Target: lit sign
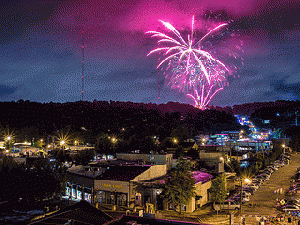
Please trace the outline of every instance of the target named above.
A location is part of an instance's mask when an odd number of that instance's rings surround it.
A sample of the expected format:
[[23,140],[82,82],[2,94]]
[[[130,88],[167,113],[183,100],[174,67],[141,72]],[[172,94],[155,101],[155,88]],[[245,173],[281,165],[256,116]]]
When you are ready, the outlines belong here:
[[107,187],[120,188],[122,188],[122,185],[117,185],[105,184],[106,183],[102,184],[102,186]]
[[265,124],[270,123],[270,120],[264,120],[264,122]]

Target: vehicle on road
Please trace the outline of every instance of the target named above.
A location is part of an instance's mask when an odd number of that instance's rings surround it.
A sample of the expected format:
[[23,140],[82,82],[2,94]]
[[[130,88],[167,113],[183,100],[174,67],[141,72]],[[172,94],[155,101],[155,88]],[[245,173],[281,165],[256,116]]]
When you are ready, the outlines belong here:
[[300,207],[293,205],[286,205],[282,207],[281,210],[285,212],[292,211],[299,211],[300,209]]

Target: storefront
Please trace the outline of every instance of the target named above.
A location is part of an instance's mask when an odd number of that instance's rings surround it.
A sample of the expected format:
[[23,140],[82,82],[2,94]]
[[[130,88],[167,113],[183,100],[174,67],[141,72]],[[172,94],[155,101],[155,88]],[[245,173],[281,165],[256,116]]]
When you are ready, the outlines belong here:
[[90,203],[92,203],[92,188],[82,186],[77,184],[72,184],[74,183],[67,182],[66,187],[66,191],[65,193],[66,197],[71,199],[75,201],[85,200],[86,201]]
[[98,203],[113,205],[122,206],[126,206],[129,204],[129,200],[128,195],[129,197],[129,182],[119,181],[96,180],[95,183],[95,192],[96,190],[95,202]]

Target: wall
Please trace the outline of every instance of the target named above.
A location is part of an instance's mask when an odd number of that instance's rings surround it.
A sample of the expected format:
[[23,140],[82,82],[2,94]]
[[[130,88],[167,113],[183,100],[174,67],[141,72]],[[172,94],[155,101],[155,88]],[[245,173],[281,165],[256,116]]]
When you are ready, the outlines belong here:
[[80,185],[82,186],[91,188],[94,187],[94,182],[93,178],[90,178],[83,175],[77,175],[73,173],[69,173],[69,182]]
[[205,183],[198,183],[194,186],[196,187],[195,193],[196,191],[196,196],[201,196],[203,197],[198,200],[195,200],[195,196],[194,198],[193,196],[186,208],[187,210],[187,212],[192,212],[196,209],[196,205],[200,204],[199,205],[199,207],[201,207],[211,201],[208,198],[208,190],[211,186],[211,181],[209,181]]
[[[209,182],[202,183],[200,182],[196,184],[195,185],[196,191],[195,189],[196,195],[197,196],[202,196],[202,198],[198,200],[195,200],[195,197],[192,197],[188,204],[186,206],[186,211],[184,212],[191,212],[195,211],[196,207],[196,204],[199,204],[199,207],[201,207],[206,204],[210,202],[211,202],[208,195],[208,190],[211,186],[211,181],[207,181]],[[164,209],[168,211],[168,207],[167,200],[164,200]],[[178,211],[179,211],[179,206],[175,209]]]
[[167,172],[167,165],[153,165],[147,170],[136,177],[133,181],[147,180],[159,177],[165,175]]

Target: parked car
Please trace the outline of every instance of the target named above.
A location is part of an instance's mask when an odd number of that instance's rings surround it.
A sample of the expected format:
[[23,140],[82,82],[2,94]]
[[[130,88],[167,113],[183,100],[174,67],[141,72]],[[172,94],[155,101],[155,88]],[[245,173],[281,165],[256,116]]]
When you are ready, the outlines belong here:
[[299,211],[300,209],[300,207],[293,205],[286,205],[281,208],[282,210],[282,211],[286,212],[291,211]]
[[[245,192],[243,191],[242,197],[245,198],[250,196],[251,194],[248,193],[250,192]],[[236,194],[233,196],[235,197],[237,196],[240,197],[240,192]]]
[[253,179],[251,180],[254,181],[258,181],[262,183],[265,181],[262,177],[256,176],[258,177],[256,177]]
[[245,187],[251,187],[256,189],[256,191],[259,187],[259,186],[252,183],[252,184],[245,185]]
[[[240,202],[240,195],[239,194],[235,196],[230,199]],[[246,197],[242,197],[242,203],[249,202],[250,200],[250,198],[245,196]]]
[[260,181],[252,181],[251,185],[252,184],[253,184],[259,187],[260,187],[260,185],[264,182]]
[[267,181],[270,177],[270,175],[266,173],[263,173],[258,176],[262,178],[267,178]]
[[251,193],[243,191],[243,196],[246,195],[244,196],[250,197]]
[[299,207],[300,207],[300,203],[298,201],[294,200],[289,200],[285,203],[287,203],[287,205],[293,205]]
[[256,189],[248,188],[244,188],[243,191],[246,192],[250,193],[252,195],[255,193]]
[[287,200],[292,200],[300,203],[300,198],[294,197],[292,197]]
[[273,173],[274,171],[274,169],[272,168],[265,168],[264,171],[265,172]]
[[261,174],[269,174],[267,175],[271,176],[272,172],[268,170],[263,170],[265,171]]
[[222,204],[213,204],[214,211],[215,210],[238,210],[240,208],[240,204],[236,201],[228,200],[226,201]]

